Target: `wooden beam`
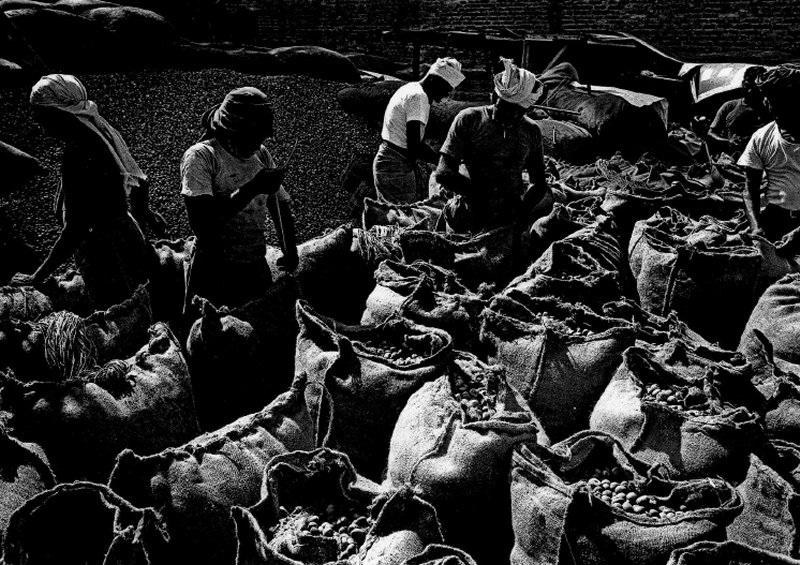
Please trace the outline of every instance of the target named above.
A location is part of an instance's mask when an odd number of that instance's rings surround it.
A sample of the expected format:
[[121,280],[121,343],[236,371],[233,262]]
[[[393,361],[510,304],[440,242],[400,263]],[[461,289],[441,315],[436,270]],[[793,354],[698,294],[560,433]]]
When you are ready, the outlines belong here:
[[543,73],[546,72],[552,68],[563,55],[568,48],[570,44],[565,44],[567,45],[562,46],[560,50],[557,53],[550,61],[541,72]]

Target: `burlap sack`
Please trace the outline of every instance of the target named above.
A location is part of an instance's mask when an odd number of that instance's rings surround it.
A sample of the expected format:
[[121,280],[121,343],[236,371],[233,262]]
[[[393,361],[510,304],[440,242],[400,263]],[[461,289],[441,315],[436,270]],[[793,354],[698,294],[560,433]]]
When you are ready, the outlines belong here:
[[752,547],[798,557],[798,545],[797,534],[800,523],[800,497],[797,492],[798,483],[778,465],[770,464],[754,454],[750,456],[750,465],[745,478],[734,483],[741,497],[743,504],[743,512],[727,527],[728,539],[744,543]]
[[151,276],[150,281],[151,300],[155,319],[162,321],[169,321],[176,320],[181,316],[186,297],[187,274],[189,262],[195,242],[195,236],[184,239],[169,240],[163,239],[152,242],[159,260],[158,267]]
[[673,551],[666,565],[728,565],[734,563],[744,565],[799,565],[800,561],[791,558],[768,550],[753,548],[748,545],[734,541],[706,541],[695,543],[686,547]]
[[423,384],[441,377],[452,357],[452,338],[442,330],[421,326],[401,318],[392,318],[377,326],[347,326],[318,314],[302,299],[296,308],[300,329],[296,352],[296,371],[307,375],[310,383],[306,395],[309,408],[314,418],[332,418],[332,427],[327,446],[347,453],[361,474],[377,481],[384,470],[389,452],[389,442],[398,416],[412,394]]
[[93,373],[85,374],[79,378],[61,382],[36,381],[25,383],[9,380],[3,384],[2,397],[5,408],[12,413],[11,428],[16,437],[42,445],[57,476],[62,480],[88,479],[104,481],[113,465],[114,458],[123,448],[130,448],[144,454],[153,453],[171,446],[179,445],[199,432],[194,407],[189,373],[178,343],[166,324],[158,323],[150,328],[150,340],[136,355],[128,359],[112,361]]
[[648,350],[661,362],[677,372],[687,380],[696,380],[705,376],[709,369],[719,366],[723,366],[726,372],[748,378],[753,375],[754,367],[741,353],[725,349],[711,344],[681,321],[673,310],[665,317],[647,312],[630,299],[604,304],[603,313],[610,317],[625,319],[634,325],[636,332],[636,345]]
[[752,312],[742,333],[738,349],[749,358],[757,357],[761,345],[752,330],[759,330],[772,344],[776,361],[785,361],[796,364],[800,363],[800,274],[791,274],[784,277],[769,287],[761,296]]
[[663,344],[673,339],[678,339],[688,342],[710,346],[711,344],[701,336],[686,325],[675,312],[671,311],[663,317],[643,309],[638,303],[630,299],[624,298],[617,301],[610,302],[603,305],[602,312],[606,316],[628,320],[635,325],[638,341],[656,345]]
[[443,234],[420,230],[409,230],[401,233],[399,239],[404,262],[409,263],[420,259],[453,270],[471,289],[477,289],[480,284],[486,282],[505,283],[513,273],[515,259],[514,254],[513,234],[510,227],[501,227],[476,235]]
[[481,296],[471,291],[459,282],[456,274],[450,270],[420,261],[407,265],[389,260],[381,263],[375,274],[376,286],[368,298],[361,324],[381,323],[396,313],[420,324],[443,329],[452,335],[458,348],[469,349],[478,338],[480,324],[479,315],[487,303]]
[[351,252],[356,254],[366,264],[368,269],[374,272],[384,260],[402,261],[402,253],[399,243],[399,236],[406,229],[395,226],[374,226],[366,230],[362,228],[353,228],[352,235]]
[[88,335],[95,344],[97,352],[97,362],[101,364],[114,359],[124,358],[136,352],[148,338],[148,330],[155,321],[151,304],[149,285],[140,285],[129,299],[104,311],[98,311],[83,319]]
[[603,210],[615,216],[622,225],[632,226],[635,222],[647,219],[662,207],[668,206],[692,217],[699,217],[706,214],[710,214],[722,217],[734,209],[725,199],[700,183],[681,175],[672,175],[669,182],[662,178],[654,171],[641,167],[643,174],[629,176],[622,174],[616,175],[612,172],[609,176],[609,182],[602,205]]
[[[348,225],[343,225],[322,236],[307,241],[297,246],[299,264],[293,273],[299,285],[301,295],[323,314],[344,322],[356,323],[363,311],[365,300],[375,285],[372,276],[375,266],[368,263],[363,256],[353,249],[353,229]],[[281,256],[280,249],[269,246],[266,257],[274,277],[280,272],[276,262]]]
[[439,195],[434,197],[411,204],[391,204],[379,201],[372,198],[364,198],[364,209],[362,215],[362,223],[364,230],[376,225],[395,225],[407,228],[434,231],[439,223],[446,200]]
[[476,561],[468,554],[460,549],[440,544],[431,544],[421,553],[403,562],[401,565],[478,565]]
[[11,371],[15,378],[24,381],[40,379],[46,379],[52,375],[45,356],[44,347],[44,336],[42,330],[42,325],[36,322],[20,321],[13,318],[0,318],[0,371]]
[[30,443],[24,443],[9,435],[3,429],[0,433],[0,488],[0,540],[4,537],[11,515],[29,499],[39,493],[55,486],[57,481],[51,469],[46,456],[40,446]]
[[277,398],[261,412],[244,417],[214,432],[205,434],[178,448],[168,449],[154,455],[142,457],[129,450],[120,453],[109,481],[109,487],[139,508],[152,507],[163,516],[171,548],[186,563],[215,565],[234,562],[236,551],[234,525],[230,518],[231,508],[235,506],[249,507],[260,500],[264,468],[275,455],[299,449],[310,450],[323,441],[317,437],[325,434],[325,430],[318,430],[308,412],[304,399],[306,380],[301,376],[293,383],[292,388]]
[[[243,556],[264,554],[254,562],[266,565],[302,565],[306,563],[332,563],[356,558],[358,547],[362,544],[372,523],[369,507],[379,490],[378,485],[364,480],[359,481],[356,471],[345,454],[324,448],[311,451],[294,451],[273,457],[265,467],[261,501],[249,508],[235,508],[232,515],[237,524],[237,562],[244,563]],[[354,529],[338,530],[343,525],[350,525],[360,525],[358,535]]]
[[[549,442],[522,396],[505,379],[501,367],[486,365],[470,354],[459,352],[447,373],[434,381],[425,384],[409,400],[397,421],[391,440],[387,484],[395,488],[408,485],[434,506],[441,521],[446,542],[468,551],[479,563],[496,563],[505,558],[510,550],[512,537],[508,521],[502,518],[509,513],[507,482],[509,456],[513,446],[521,442]],[[469,390],[472,397],[483,396],[484,402],[466,400],[464,390]]]
[[298,295],[297,283],[293,277],[280,277],[268,290],[265,296],[234,309],[216,308],[203,299],[195,299],[201,306],[202,316],[194,322],[187,340],[187,360],[189,365],[200,424],[203,430],[216,429],[246,414],[259,411],[292,384],[294,370],[294,352],[298,329],[295,313],[295,305]]
[[61,483],[32,497],[12,515],[3,545],[3,563],[10,565],[49,565],[55,563],[97,565],[127,564],[132,565],[166,565],[183,562],[182,554],[173,552],[163,525],[163,518],[153,508],[137,508],[102,484],[86,482]]
[[598,210],[601,198],[593,196],[589,196],[582,199],[565,203],[556,202],[548,215],[538,219],[532,224],[526,235],[525,241],[527,256],[535,261],[551,244],[567,236],[592,223],[598,213],[603,212]]
[[71,269],[56,277],[51,276],[42,284],[42,291],[52,302],[54,311],[70,311],[82,316],[87,316],[94,312],[88,295],[82,275],[77,270]]
[[513,290],[518,291],[533,297],[556,297],[565,302],[584,304],[599,312],[605,302],[619,300],[624,296],[623,283],[619,272],[608,270],[601,266],[600,260],[596,257],[578,241],[563,240],[555,242],[523,273],[508,283],[503,293],[506,294]]
[[[512,519],[516,541],[511,556],[511,565],[590,564],[608,563],[638,565],[658,565],[664,563],[671,551],[697,541],[724,539],[726,526],[742,511],[742,502],[735,489],[723,481],[715,479],[680,481],[665,480],[650,470],[646,464],[634,457],[612,436],[585,431],[552,447],[552,453],[522,445],[513,454],[511,480]],[[613,469],[608,476],[624,498],[626,492],[642,493],[643,502],[625,505],[612,497],[604,499],[591,487],[605,469]]]
[[[761,419],[763,398],[744,375],[731,374],[721,365],[709,370],[703,380],[690,380],[657,359],[653,353],[639,347],[631,347],[623,353],[623,362],[595,406],[590,419],[591,429],[615,435],[633,455],[649,462],[663,464],[674,477],[694,478],[740,476],[749,464],[749,454],[763,438]],[[657,401],[648,396],[648,388],[654,385],[672,390]]]
[[774,467],[779,468],[784,477],[790,477],[795,484],[800,484],[800,445],[783,440],[773,439],[769,443],[769,452],[774,453],[774,457],[769,463]]
[[608,271],[617,272],[622,279],[627,270],[627,263],[626,250],[622,242],[620,231],[612,218],[605,216],[601,217],[564,238],[568,242],[574,243],[594,258],[600,268]]
[[664,208],[651,218],[637,223],[630,241],[629,256],[631,269],[637,281],[637,289],[642,307],[661,316],[673,309],[693,329],[710,341],[717,342],[726,347],[733,347],[741,334],[754,301],[755,288],[761,263],[760,252],[748,235],[728,228],[710,218],[694,221],[672,209]]
[[766,400],[764,426],[770,438],[791,441],[797,441],[800,435],[800,375],[790,369],[783,370],[775,361],[771,343],[759,330],[753,330],[756,338],[762,344],[758,359],[754,359],[754,363],[757,367],[756,373],[752,379],[758,390]]
[[374,522],[358,555],[360,565],[399,565],[423,551],[430,544],[439,544],[443,542],[443,536],[436,510],[430,503],[422,499],[410,487],[403,487],[394,491],[383,494],[376,498],[371,509]]
[[507,296],[497,296],[482,314],[481,341],[491,350],[490,359],[506,368],[509,381],[525,398],[551,439],[558,441],[580,430],[588,428],[591,411],[619,366],[621,353],[634,344],[635,335],[633,326],[626,321],[597,315],[584,306],[560,302],[557,298],[536,298],[517,291],[506,291]]
[[15,286],[5,286],[0,288],[0,319],[9,317],[21,320],[26,320],[35,321],[53,311],[53,305],[49,298],[44,294],[35,288],[28,286],[19,287]]

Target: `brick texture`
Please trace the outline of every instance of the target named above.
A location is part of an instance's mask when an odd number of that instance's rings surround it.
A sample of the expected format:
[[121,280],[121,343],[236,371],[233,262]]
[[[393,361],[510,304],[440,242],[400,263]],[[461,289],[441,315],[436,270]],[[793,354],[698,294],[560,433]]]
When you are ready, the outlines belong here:
[[422,27],[468,31],[482,29],[496,30],[505,28],[519,32],[545,33],[552,30],[567,33],[598,32],[616,30],[634,34],[672,55],[685,60],[741,60],[766,63],[800,59],[800,0],[221,0],[218,5],[224,7],[227,37],[268,45],[293,44],[317,44],[340,50],[362,50],[394,57],[411,57],[406,46],[381,40],[381,31],[395,28]]

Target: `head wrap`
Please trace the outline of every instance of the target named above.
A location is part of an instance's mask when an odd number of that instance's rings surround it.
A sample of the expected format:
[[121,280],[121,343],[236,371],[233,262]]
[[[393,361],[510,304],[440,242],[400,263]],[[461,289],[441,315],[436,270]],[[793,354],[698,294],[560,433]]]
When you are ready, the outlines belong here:
[[778,66],[767,70],[756,80],[756,84],[764,95],[769,98],[788,96],[794,95],[800,91],[800,66],[791,63]]
[[534,74],[528,70],[517,67],[512,60],[500,57],[505,67],[504,71],[495,75],[494,79],[495,91],[499,98],[527,109],[537,102],[542,96],[544,89],[542,82],[538,80]]
[[128,194],[133,187],[139,186],[139,182],[148,179],[130,153],[127,145],[119,132],[100,115],[96,104],[88,98],[87,90],[75,76],[61,74],[53,74],[42,77],[33,87],[30,96],[30,103],[35,106],[53,108],[72,114],[83,124],[102,139],[114,158],[122,176],[125,189]]
[[461,63],[455,59],[450,57],[438,58],[431,66],[427,74],[438,76],[445,80],[452,88],[456,88],[466,77],[461,73]]
[[204,127],[213,133],[221,131],[231,134],[263,134],[265,137],[271,133],[273,120],[273,112],[265,94],[257,88],[251,87],[242,87],[230,91],[225,97],[222,103],[213,107],[206,112],[202,119]]
[[758,65],[754,65],[746,68],[742,76],[742,86],[751,85],[755,85],[758,78],[762,76],[766,69],[762,66]]

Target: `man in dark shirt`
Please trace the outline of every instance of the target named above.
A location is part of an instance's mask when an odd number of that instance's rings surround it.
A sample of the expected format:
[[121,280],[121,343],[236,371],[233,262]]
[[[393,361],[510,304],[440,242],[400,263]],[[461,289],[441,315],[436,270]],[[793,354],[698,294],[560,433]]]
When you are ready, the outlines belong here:
[[[539,99],[544,87],[532,72],[519,68],[509,60],[503,60],[506,70],[495,77],[494,104],[465,109],[456,116],[440,152],[440,160],[434,179],[446,191],[454,195],[445,207],[444,215],[449,231],[460,232],[477,232],[508,224],[520,225],[530,220],[533,208],[550,194],[545,175],[541,132],[537,124],[524,113]],[[529,182],[523,181],[523,170],[528,170]]]
[[756,79],[764,73],[764,67],[754,66],[746,69],[742,80],[743,98],[729,101],[720,107],[709,129],[708,136],[712,142],[713,150],[730,152],[739,152],[743,149],[752,134],[758,129],[766,124],[770,119],[763,102],[763,98],[756,84]]

